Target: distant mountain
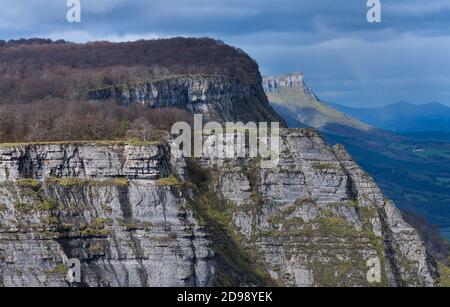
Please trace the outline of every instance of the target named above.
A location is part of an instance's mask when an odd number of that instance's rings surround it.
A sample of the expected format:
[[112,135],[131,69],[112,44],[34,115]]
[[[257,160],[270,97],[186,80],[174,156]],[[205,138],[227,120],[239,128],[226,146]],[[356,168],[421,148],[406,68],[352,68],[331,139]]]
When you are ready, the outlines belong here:
[[[343,129],[346,130],[368,131],[374,128],[362,122],[334,109],[321,101],[308,86],[304,83],[304,77],[302,73],[295,73],[286,75],[273,77],[263,77],[263,86],[267,96],[273,107],[287,122],[290,127],[313,127],[322,131],[333,133]],[[345,134],[345,131],[341,131]]]
[[[281,76],[264,78],[263,87],[273,107],[286,121],[289,127],[312,127],[318,129],[329,144],[343,144],[355,159],[370,175],[374,177],[387,196],[395,201],[401,209],[414,211],[426,216],[431,223],[441,226],[441,230],[450,225],[450,142],[445,139],[448,134],[444,132],[410,133],[396,133],[376,128],[350,115],[344,113],[347,109],[336,110],[333,105],[322,102],[305,83],[303,74],[298,73]],[[438,113],[445,114],[447,107],[437,104],[430,104],[426,111],[422,111],[423,117]],[[397,110],[403,111],[390,111],[396,114],[404,112],[404,117],[411,112],[412,108],[405,104],[397,104]],[[429,129],[433,128],[430,123]]]
[[413,132],[436,131],[450,131],[450,108],[439,103],[435,102],[419,105],[412,104],[407,102],[399,102],[394,104],[373,108],[355,108],[334,104],[329,104],[333,108],[367,123],[378,128],[399,132]]

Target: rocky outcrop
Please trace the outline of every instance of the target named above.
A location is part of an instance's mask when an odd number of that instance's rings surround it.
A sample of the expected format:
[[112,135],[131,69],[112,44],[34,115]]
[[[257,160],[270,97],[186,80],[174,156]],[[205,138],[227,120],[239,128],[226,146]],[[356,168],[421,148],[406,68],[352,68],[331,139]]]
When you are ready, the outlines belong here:
[[164,180],[172,170],[170,163],[170,153],[165,145],[136,146],[132,145],[55,144],[45,145],[4,147],[0,149],[1,180],[0,189],[0,284],[4,286],[68,286],[66,261],[74,257],[82,262],[82,286],[212,286],[214,279],[214,254],[210,247],[210,240],[181,193]]
[[[307,129],[281,131],[281,152],[278,167],[271,169],[260,169],[260,159],[172,159],[168,144],[77,144],[21,145],[0,148],[0,285],[12,286],[68,285],[65,278],[67,258],[78,258],[82,264],[82,286],[231,286],[273,285],[294,286],[433,286],[436,277],[435,269],[418,234],[405,223],[392,203],[385,199],[372,179],[356,165],[342,147],[330,148],[314,130]],[[380,263],[380,282],[370,283],[368,261]]]
[[341,134],[354,137],[363,133],[371,132],[375,133],[374,128],[362,122],[335,110],[326,103],[322,102],[305,82],[304,74],[300,73],[287,74],[287,75],[263,77],[263,87],[268,99],[275,110],[286,120],[288,127],[295,128],[311,127],[323,132],[341,135]]
[[[432,286],[436,277],[436,271],[417,232],[404,222],[395,206],[383,196],[376,184],[351,158],[341,145],[331,149],[313,129],[291,129],[282,131],[281,152],[279,166],[273,169],[260,169],[258,160],[235,160],[217,161],[203,161],[204,167],[211,168],[210,186],[226,203],[224,225],[232,225],[232,230],[240,235],[240,242],[253,256],[252,261],[265,270],[276,283],[286,286]],[[380,264],[380,282],[371,283],[367,277],[369,273],[368,265],[374,261]]]
[[279,76],[269,76],[263,78],[263,88],[266,93],[279,93],[282,88],[293,88],[301,90],[305,94],[310,96],[318,100],[318,98],[315,94],[306,84],[304,80],[304,73],[295,73]]
[[239,121],[247,122],[251,121],[262,122],[280,122],[281,126],[285,126],[284,120],[272,109],[262,88],[260,79],[242,81],[234,78],[208,75],[190,75],[161,79],[138,84],[134,84],[91,91],[89,95],[90,99],[97,100],[113,99],[123,105],[140,104],[152,108],[176,107],[186,109],[195,114],[203,114],[206,120],[223,122],[230,121],[234,122]]
[[377,211],[380,222],[376,221],[376,225],[381,223],[381,233],[383,237],[387,261],[391,267],[387,270],[390,284],[401,286],[419,285],[424,286],[433,284],[433,281],[436,276],[436,270],[434,261],[430,258],[417,231],[404,221],[399,211],[391,201],[384,198],[379,188],[371,177],[361,169],[345,150],[342,145],[337,145],[332,149],[350,176],[353,183],[355,194],[359,203],[366,206],[375,205],[378,207]]

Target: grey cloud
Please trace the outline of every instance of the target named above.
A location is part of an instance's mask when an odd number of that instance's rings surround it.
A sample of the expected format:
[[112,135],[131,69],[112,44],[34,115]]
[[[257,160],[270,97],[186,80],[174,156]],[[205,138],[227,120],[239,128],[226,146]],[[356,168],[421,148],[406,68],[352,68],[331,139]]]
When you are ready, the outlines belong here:
[[65,0],[2,0],[3,9],[0,13],[0,39],[27,37],[50,37],[54,39],[62,38],[79,42],[97,40],[123,41],[144,38],[179,36],[211,36],[242,48],[257,60],[264,74],[285,73],[294,70],[304,71],[311,84],[323,98],[346,104],[374,104],[387,103],[397,100],[425,101],[434,100],[450,103],[448,96],[448,72],[450,68],[450,6],[448,0],[401,0],[393,1],[381,0],[383,7],[383,23],[370,25],[366,20],[366,0],[163,0],[82,0],[82,24],[68,24],[65,20],[66,7]]

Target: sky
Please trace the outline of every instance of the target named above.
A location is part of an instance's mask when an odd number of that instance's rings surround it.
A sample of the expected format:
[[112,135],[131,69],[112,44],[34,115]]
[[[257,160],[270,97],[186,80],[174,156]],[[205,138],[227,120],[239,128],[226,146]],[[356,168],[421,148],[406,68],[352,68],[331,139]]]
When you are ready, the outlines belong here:
[[69,23],[66,19],[67,8],[65,0],[0,0],[0,39],[4,40],[35,37],[70,40],[76,42],[83,42],[99,40],[124,41],[180,36],[193,37],[212,37],[241,48],[258,62],[263,75],[283,74],[298,71],[303,72],[309,85],[322,100],[351,106],[371,107],[402,101],[421,103],[436,101],[450,106],[450,0],[381,0],[381,23],[371,23],[367,22],[367,0],[151,0],[81,0],[81,23]]

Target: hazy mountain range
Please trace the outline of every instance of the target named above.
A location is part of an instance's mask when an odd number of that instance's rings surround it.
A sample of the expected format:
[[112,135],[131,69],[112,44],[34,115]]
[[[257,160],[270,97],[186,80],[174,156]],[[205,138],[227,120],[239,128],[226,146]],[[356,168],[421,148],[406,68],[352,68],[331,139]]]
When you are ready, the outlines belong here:
[[419,105],[406,102],[398,102],[384,106],[373,108],[357,108],[344,106],[336,104],[330,104],[331,107],[335,109],[360,120],[376,127],[397,132],[412,132],[435,131],[445,131],[450,132],[450,108],[442,104],[435,102]]

